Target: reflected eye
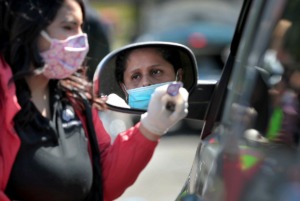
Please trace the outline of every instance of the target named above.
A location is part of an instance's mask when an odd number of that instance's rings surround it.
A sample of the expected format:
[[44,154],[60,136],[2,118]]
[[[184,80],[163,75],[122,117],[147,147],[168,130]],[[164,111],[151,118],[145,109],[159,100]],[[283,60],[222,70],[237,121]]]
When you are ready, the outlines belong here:
[[156,69],[155,69],[151,71],[151,74],[154,75],[158,75],[162,74],[162,70]]
[[137,80],[141,78],[141,75],[139,74],[133,74],[131,77],[132,80]]

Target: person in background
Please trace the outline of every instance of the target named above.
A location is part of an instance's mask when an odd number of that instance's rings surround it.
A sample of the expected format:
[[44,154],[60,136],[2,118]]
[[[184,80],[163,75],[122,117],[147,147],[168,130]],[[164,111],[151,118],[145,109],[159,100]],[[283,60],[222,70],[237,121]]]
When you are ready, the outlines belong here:
[[270,90],[273,103],[272,104],[273,108],[272,117],[270,122],[269,129],[267,136],[269,138],[273,141],[283,143],[292,146],[298,146],[299,142],[299,134],[298,130],[299,126],[299,115],[300,75],[299,69],[300,59],[300,48],[296,44],[300,41],[298,35],[300,31],[299,21],[291,21],[287,27],[283,35],[282,34],[281,44],[276,53],[277,58],[281,65],[283,70],[280,82],[279,82]]
[[86,17],[85,22],[83,26],[83,30],[86,34],[87,33],[89,44],[90,44],[89,51],[87,54],[87,63],[88,69],[87,73],[88,75],[88,79],[91,81],[93,78],[94,73],[99,63],[110,51],[109,29],[108,28],[105,24],[98,12],[91,6],[88,0],[84,1],[86,10]]
[[[22,2],[15,0],[0,0],[1,17],[0,26],[0,122],[1,126],[0,139],[0,201],[6,201],[13,200],[50,201],[111,201],[120,196],[128,186],[132,185],[151,158],[160,137],[166,133],[169,128],[187,115],[187,106],[188,93],[184,88],[180,88],[178,95],[172,97],[167,94],[167,87],[158,87],[151,99],[148,112],[143,114],[140,122],[118,136],[111,145],[111,138],[106,132],[98,115],[98,109],[105,109],[105,103],[91,95],[89,82],[86,77],[83,63],[89,48],[87,36],[82,30],[85,17],[85,12],[83,0],[23,0]],[[177,104],[174,112],[166,111],[164,101],[171,101]]]

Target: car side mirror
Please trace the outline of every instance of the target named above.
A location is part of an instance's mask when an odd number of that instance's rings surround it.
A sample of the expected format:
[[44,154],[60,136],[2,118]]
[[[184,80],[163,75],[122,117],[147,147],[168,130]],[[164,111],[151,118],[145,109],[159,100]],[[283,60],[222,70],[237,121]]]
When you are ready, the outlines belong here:
[[108,96],[107,104],[110,109],[117,111],[133,111],[139,114],[145,112],[146,109],[138,106],[133,106],[129,102],[130,97],[129,94],[130,91],[138,91],[146,89],[148,85],[153,87],[154,86],[176,81],[180,81],[186,89],[190,92],[197,86],[197,66],[195,57],[192,51],[187,47],[181,44],[168,42],[156,42],[143,42],[127,45],[116,50],[105,56],[96,69],[93,79],[93,93],[97,96]]

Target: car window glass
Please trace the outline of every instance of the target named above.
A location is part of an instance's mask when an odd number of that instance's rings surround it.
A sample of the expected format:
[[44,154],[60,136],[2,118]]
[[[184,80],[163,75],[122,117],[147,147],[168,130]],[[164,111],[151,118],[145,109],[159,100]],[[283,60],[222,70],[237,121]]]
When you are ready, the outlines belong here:
[[[297,8],[300,9],[300,4],[296,1],[281,1],[279,0],[275,2],[271,1],[266,1],[265,7],[261,7],[256,10],[262,9],[260,17],[249,23],[248,31],[251,31],[251,22],[253,27],[252,35],[247,35],[242,43],[246,44],[248,39],[248,46],[241,51],[244,55],[239,57],[243,60],[237,60],[235,64],[235,71],[229,86],[229,95],[227,99],[227,110],[225,109],[223,120],[234,127],[239,127],[241,132],[239,137],[244,137],[249,129],[254,129],[260,136],[264,137],[268,140],[281,140],[285,143],[298,143],[298,137],[294,133],[283,137],[281,129],[285,126],[284,121],[284,106],[287,105],[294,110],[294,114],[291,118],[295,121],[299,120],[298,110],[300,86],[300,78],[298,73],[300,70],[300,48],[299,44],[300,38],[300,19],[297,14]],[[297,123],[290,125],[291,129],[299,128]],[[252,6],[263,6],[263,4],[255,3]],[[243,114],[243,118],[235,118],[239,116]],[[250,113],[247,109],[253,109]],[[289,138],[283,140],[284,137]]]

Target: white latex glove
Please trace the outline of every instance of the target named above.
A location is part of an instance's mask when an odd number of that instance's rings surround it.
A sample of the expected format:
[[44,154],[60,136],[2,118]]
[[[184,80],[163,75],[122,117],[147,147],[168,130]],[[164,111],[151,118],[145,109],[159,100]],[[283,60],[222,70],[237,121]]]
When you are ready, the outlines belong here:
[[[148,109],[146,113],[142,114],[141,119],[141,123],[145,128],[151,132],[160,136],[164,134],[174,125],[188,114],[188,93],[186,89],[181,86],[178,93],[176,96],[171,96],[167,93],[167,89],[169,85],[165,85],[155,89],[154,93],[152,94],[150,102],[148,106]],[[175,104],[175,107],[173,112],[166,109],[167,102],[171,102]]]

